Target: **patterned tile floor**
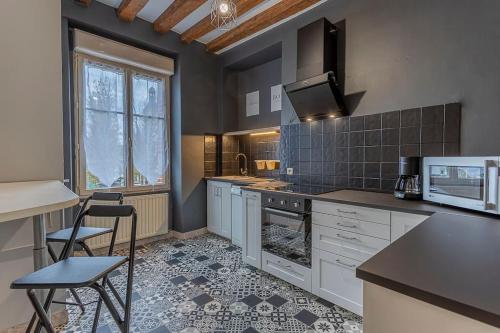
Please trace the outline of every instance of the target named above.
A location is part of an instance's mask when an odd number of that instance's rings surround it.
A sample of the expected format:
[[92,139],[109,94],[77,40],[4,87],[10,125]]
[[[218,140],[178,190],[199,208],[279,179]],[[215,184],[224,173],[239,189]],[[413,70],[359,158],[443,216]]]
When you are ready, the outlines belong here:
[[[173,239],[149,244],[137,251],[134,281],[132,320],[132,332],[160,333],[177,332],[187,333],[208,332],[262,332],[318,332],[355,333],[362,332],[362,318],[348,311],[289,284],[264,272],[242,263],[240,249],[224,239],[213,235],[205,235],[197,238],[183,241]],[[92,325],[95,308],[95,302],[87,305],[87,311],[83,314],[75,307],[69,307],[69,323],[63,327],[58,328],[58,332],[90,332]],[[99,333],[120,332],[104,305],[99,322]],[[126,283],[126,266],[112,273],[111,282],[123,293]],[[79,293],[84,303],[92,302],[97,298],[97,294],[89,289],[80,289]]]

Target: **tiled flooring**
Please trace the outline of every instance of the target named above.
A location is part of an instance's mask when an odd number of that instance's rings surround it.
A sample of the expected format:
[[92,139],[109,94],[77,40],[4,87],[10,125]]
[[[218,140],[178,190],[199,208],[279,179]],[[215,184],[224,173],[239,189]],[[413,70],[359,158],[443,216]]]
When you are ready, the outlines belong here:
[[[134,298],[132,314],[132,331],[153,333],[182,332],[190,333],[199,332],[314,332],[325,333],[329,332],[348,333],[362,332],[362,319],[358,316],[253,267],[243,264],[241,260],[241,250],[226,240],[212,235],[204,236],[184,241],[172,240],[153,243],[137,251],[134,281]],[[95,303],[87,305],[87,311],[83,314],[75,307],[69,307],[70,315],[69,324],[58,329],[62,332],[91,332]],[[116,325],[108,312],[103,305],[98,333],[118,332]],[[113,284],[122,292],[126,283],[126,267],[122,267],[119,271],[115,271],[111,279]],[[96,300],[96,294],[91,290],[82,288],[79,292],[84,303]]]

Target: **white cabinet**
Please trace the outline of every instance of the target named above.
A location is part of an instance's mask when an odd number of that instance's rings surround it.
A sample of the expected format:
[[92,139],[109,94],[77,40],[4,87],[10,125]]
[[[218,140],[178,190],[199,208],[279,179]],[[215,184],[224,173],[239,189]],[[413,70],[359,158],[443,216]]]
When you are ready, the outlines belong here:
[[355,313],[362,316],[363,302],[363,288],[362,281],[355,276],[356,267],[360,265],[360,261],[341,256],[314,248],[312,251],[312,293],[334,303]]
[[392,211],[391,214],[391,243],[393,242],[402,236],[422,222],[430,216],[425,215],[407,214],[409,213],[396,212]]
[[243,191],[242,197],[243,199],[243,219],[242,223],[243,227],[242,252],[244,262],[260,269],[261,267],[261,194],[256,192]]
[[226,238],[231,238],[231,183],[208,181],[207,190],[207,230]]
[[289,261],[277,256],[267,252],[262,251],[262,270],[263,270],[289,283],[299,287],[311,293],[311,269],[305,267]]
[[[242,228],[243,222],[243,214],[242,207],[243,201],[241,193],[241,189],[237,188],[236,190],[233,186],[232,190],[231,199],[231,239],[232,243],[236,245],[241,247],[242,245],[243,232]],[[235,190],[235,192],[232,191]]]

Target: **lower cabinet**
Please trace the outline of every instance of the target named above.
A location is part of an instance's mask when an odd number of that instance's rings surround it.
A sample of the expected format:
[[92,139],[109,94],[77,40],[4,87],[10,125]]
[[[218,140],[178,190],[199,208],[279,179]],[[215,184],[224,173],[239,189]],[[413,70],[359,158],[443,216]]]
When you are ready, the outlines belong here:
[[363,296],[362,281],[355,276],[356,267],[360,265],[362,262],[321,250],[317,249],[312,249],[312,293],[316,295],[362,316],[363,312]]
[[257,192],[243,191],[242,195],[243,201],[242,205],[243,215],[242,227],[243,227],[242,250],[243,262],[260,269],[261,267],[261,194]]
[[208,181],[207,190],[207,229],[209,231],[226,238],[231,238],[231,183]]
[[391,243],[393,242],[402,236],[422,222],[430,216],[413,214],[398,212],[394,212],[394,210],[391,214]]
[[267,252],[262,251],[262,270],[263,270],[287,282],[305,290],[309,292],[313,291],[312,290],[311,279],[311,269],[294,263]]

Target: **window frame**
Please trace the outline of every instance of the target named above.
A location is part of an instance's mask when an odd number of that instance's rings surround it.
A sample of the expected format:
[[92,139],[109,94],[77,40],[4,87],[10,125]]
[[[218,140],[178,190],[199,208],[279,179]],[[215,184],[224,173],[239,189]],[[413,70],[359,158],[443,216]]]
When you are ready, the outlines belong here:
[[[171,179],[171,151],[170,147],[171,135],[170,76],[165,74],[146,70],[142,68],[108,60],[75,51],[73,64],[74,82],[75,135],[75,157],[76,191],[81,196],[87,196],[95,192],[110,192],[117,191],[129,194],[159,193],[170,191]],[[124,125],[126,146],[125,181],[125,187],[117,187],[89,190],[86,187],[86,163],[84,151],[81,148],[83,144],[83,133],[85,101],[83,97],[83,70],[85,61],[89,61],[103,64],[122,69],[124,73],[124,105],[125,121]],[[133,185],[133,122],[133,107],[132,78],[134,74],[144,75],[163,80],[164,84],[165,118],[165,148],[166,166],[164,178],[166,183],[157,185]]]

